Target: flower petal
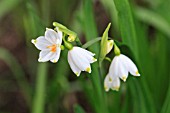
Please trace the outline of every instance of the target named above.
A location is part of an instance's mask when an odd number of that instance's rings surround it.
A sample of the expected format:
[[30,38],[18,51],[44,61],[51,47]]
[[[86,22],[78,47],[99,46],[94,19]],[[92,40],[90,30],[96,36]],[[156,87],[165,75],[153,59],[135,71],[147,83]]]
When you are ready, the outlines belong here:
[[34,40],[33,38],[31,41],[36,47],[36,48],[40,50],[45,50],[49,48],[46,48],[50,45],[52,45],[52,43],[51,43],[47,40],[46,40],[44,36],[41,36],[36,39]]
[[127,70],[126,65],[124,65],[124,60],[120,59],[122,57],[119,57],[118,70],[118,76],[125,82],[128,76],[128,68]]
[[52,44],[56,44],[56,42],[59,37],[57,33],[57,32],[52,29],[47,28],[45,32],[45,39],[52,43]]
[[119,57],[117,56],[115,56],[111,63],[109,70],[109,74],[110,74],[112,78],[118,77],[118,69]]
[[55,55],[55,53],[49,51],[49,50],[45,50],[40,52],[38,61],[40,62],[44,62],[48,61],[52,59],[54,59]]
[[85,49],[78,47],[73,47],[77,49],[75,50],[86,52],[84,53],[91,55],[92,56],[96,55],[95,54]]
[[63,43],[62,42],[62,37],[63,35],[62,30],[61,32],[57,26],[56,29],[58,33],[59,44]]
[[54,63],[58,62],[60,56],[61,50],[61,48],[59,47],[57,47],[57,50],[56,50],[54,58],[50,60],[50,61]]
[[136,76],[140,76],[140,75],[136,66],[131,59],[124,55],[122,55],[122,59],[123,59],[125,63],[126,61],[126,65],[128,69],[128,70],[132,75]]
[[117,76],[116,78],[112,80],[111,89],[114,90],[118,91],[120,86],[120,80]]
[[70,55],[70,53],[68,53],[68,62],[73,72],[78,76],[80,75],[81,71],[74,63]]
[[82,70],[80,71],[86,71],[90,73],[91,73],[91,67],[89,62],[87,58],[84,56],[83,55],[82,51],[80,51],[80,49],[75,48],[77,47],[73,47],[73,49],[69,51],[70,56],[72,59],[75,65],[80,69]]
[[107,75],[106,76],[104,80],[104,88],[107,93],[111,87],[112,83],[112,80],[109,74]]
[[[88,53],[87,50],[83,49],[81,49],[81,53],[82,51],[81,56],[82,54],[85,58],[86,56],[86,59],[90,62],[88,63],[93,63],[97,61],[98,60],[94,58],[92,54],[94,54],[89,51]],[[90,52],[90,53],[89,54],[89,52]]]

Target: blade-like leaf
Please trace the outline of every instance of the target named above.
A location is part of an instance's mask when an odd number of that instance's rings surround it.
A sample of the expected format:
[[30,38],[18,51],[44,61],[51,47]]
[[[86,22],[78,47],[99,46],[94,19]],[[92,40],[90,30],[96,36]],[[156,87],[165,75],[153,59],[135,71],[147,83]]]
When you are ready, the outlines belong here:
[[136,8],[135,9],[135,14],[139,20],[140,20],[155,27],[157,29],[164,33],[168,36],[169,39],[170,37],[170,31],[169,33],[170,27],[170,23],[160,15],[157,13],[147,9],[139,7],[138,7]]
[[86,48],[85,49],[94,44],[102,39],[101,37],[97,38],[96,38],[89,41],[82,46],[82,48]]
[[31,100],[30,102],[31,98],[31,90],[27,80],[25,76],[25,74],[22,68],[18,62],[15,58],[8,50],[4,48],[0,48],[0,54],[1,52],[0,57],[0,59],[4,61],[9,67],[14,75],[15,78],[18,84],[21,89],[21,90],[24,95],[28,105],[31,105]]
[[74,106],[74,113],[85,113],[85,112],[81,106],[77,104],[75,105]]

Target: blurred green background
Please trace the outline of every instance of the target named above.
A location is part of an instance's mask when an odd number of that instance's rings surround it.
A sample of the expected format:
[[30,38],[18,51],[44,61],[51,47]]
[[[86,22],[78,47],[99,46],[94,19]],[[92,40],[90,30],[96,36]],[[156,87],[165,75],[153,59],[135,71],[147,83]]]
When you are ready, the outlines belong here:
[[[0,113],[170,113],[170,56],[170,0],[86,0],[0,0]],[[45,29],[47,27],[53,29],[52,22],[56,21],[66,26],[77,33],[80,39],[83,44],[88,41],[102,35],[109,22],[113,23],[109,32],[109,36],[118,41],[118,45],[121,49],[122,53],[130,57],[137,65],[142,76],[138,78],[130,76],[129,77],[126,83],[121,82],[121,87],[119,92],[113,91],[105,92],[103,86],[103,80],[108,70],[110,64],[107,60],[103,62],[101,82],[100,81],[97,62],[92,66],[92,75],[83,72],[80,77],[76,77],[70,69],[67,60],[67,50],[62,52],[59,62],[55,64],[49,63],[39,63],[37,62],[39,52],[31,43],[31,39],[44,35]],[[100,47],[98,43],[88,48],[93,52],[95,52],[97,58]],[[113,51],[107,56],[113,59]]]

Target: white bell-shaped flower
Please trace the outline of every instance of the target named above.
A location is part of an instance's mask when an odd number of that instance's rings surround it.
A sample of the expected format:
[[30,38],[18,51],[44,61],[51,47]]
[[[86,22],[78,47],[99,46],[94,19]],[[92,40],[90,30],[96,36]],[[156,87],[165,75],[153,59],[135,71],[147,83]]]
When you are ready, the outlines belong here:
[[140,76],[140,75],[136,66],[132,61],[131,59],[130,59],[126,56],[122,54],[119,55],[114,57],[113,61],[111,63],[109,70],[109,74],[111,77],[112,78],[118,77],[120,78],[125,82],[128,76],[128,72],[129,73],[135,76]]
[[132,61],[131,59],[130,59],[126,56],[122,54],[119,55],[114,57],[114,58],[110,66],[109,70],[109,74],[110,74],[112,78],[117,77],[121,78],[124,82],[125,82],[128,76],[129,71],[130,73],[131,74],[135,76],[140,76],[140,75],[136,66]]
[[73,72],[78,76],[80,75],[81,71],[87,71],[85,72],[91,73],[91,68],[90,64],[98,60],[93,57],[95,54],[82,48],[78,47],[73,47],[72,49],[68,51],[68,62]]
[[54,63],[56,63],[58,60],[60,56],[61,48],[60,48],[62,41],[62,32],[57,29],[57,32],[52,29],[48,29],[48,27],[45,32],[45,36],[41,36],[36,39],[32,39],[31,42],[35,45],[37,49],[41,50],[41,52],[40,52],[38,61],[41,62],[45,62],[50,61]]
[[122,54],[115,56],[111,63],[109,70],[109,72],[105,79],[104,84],[105,90],[108,91],[109,91],[110,87],[113,90],[117,90],[117,92],[120,86],[120,79],[121,79],[125,82],[128,76],[128,72],[129,73],[135,76],[140,76],[140,75],[136,66],[132,61],[131,59],[130,59],[126,56]]
[[105,91],[109,91],[110,89],[118,91],[120,86],[120,79],[118,77],[112,78],[111,79],[110,75],[108,75],[105,77],[104,84]]

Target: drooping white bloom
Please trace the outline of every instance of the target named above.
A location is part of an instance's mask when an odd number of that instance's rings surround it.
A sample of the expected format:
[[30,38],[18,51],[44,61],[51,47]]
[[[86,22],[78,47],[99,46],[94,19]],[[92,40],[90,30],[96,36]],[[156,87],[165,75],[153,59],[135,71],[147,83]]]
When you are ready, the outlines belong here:
[[57,32],[52,29],[48,29],[48,27],[45,32],[45,36],[41,36],[36,39],[32,39],[31,42],[35,45],[37,49],[41,50],[41,52],[40,52],[38,61],[41,62],[45,62],[50,61],[54,63],[56,63],[58,60],[60,56],[61,48],[60,48],[62,41],[62,32],[57,29]]
[[89,73],[91,73],[91,68],[90,64],[98,60],[93,57],[95,54],[82,48],[78,47],[73,47],[70,51],[69,49],[68,56],[68,62],[73,72],[78,76],[80,75],[81,71],[85,71]]
[[[126,56],[122,54],[115,56],[112,62],[111,63],[109,70],[109,73],[108,74],[105,79],[105,85],[104,83],[106,91],[110,88],[114,89],[112,90],[116,90],[120,87],[117,87],[121,85],[120,84],[118,80],[119,78],[123,80],[125,82],[128,76],[128,72],[129,73],[135,76],[140,76],[140,75],[136,66],[132,61],[131,59],[130,59]],[[108,82],[108,78],[107,76],[109,76],[109,77],[111,81],[112,82]],[[112,85],[108,85],[111,83],[112,83]]]

